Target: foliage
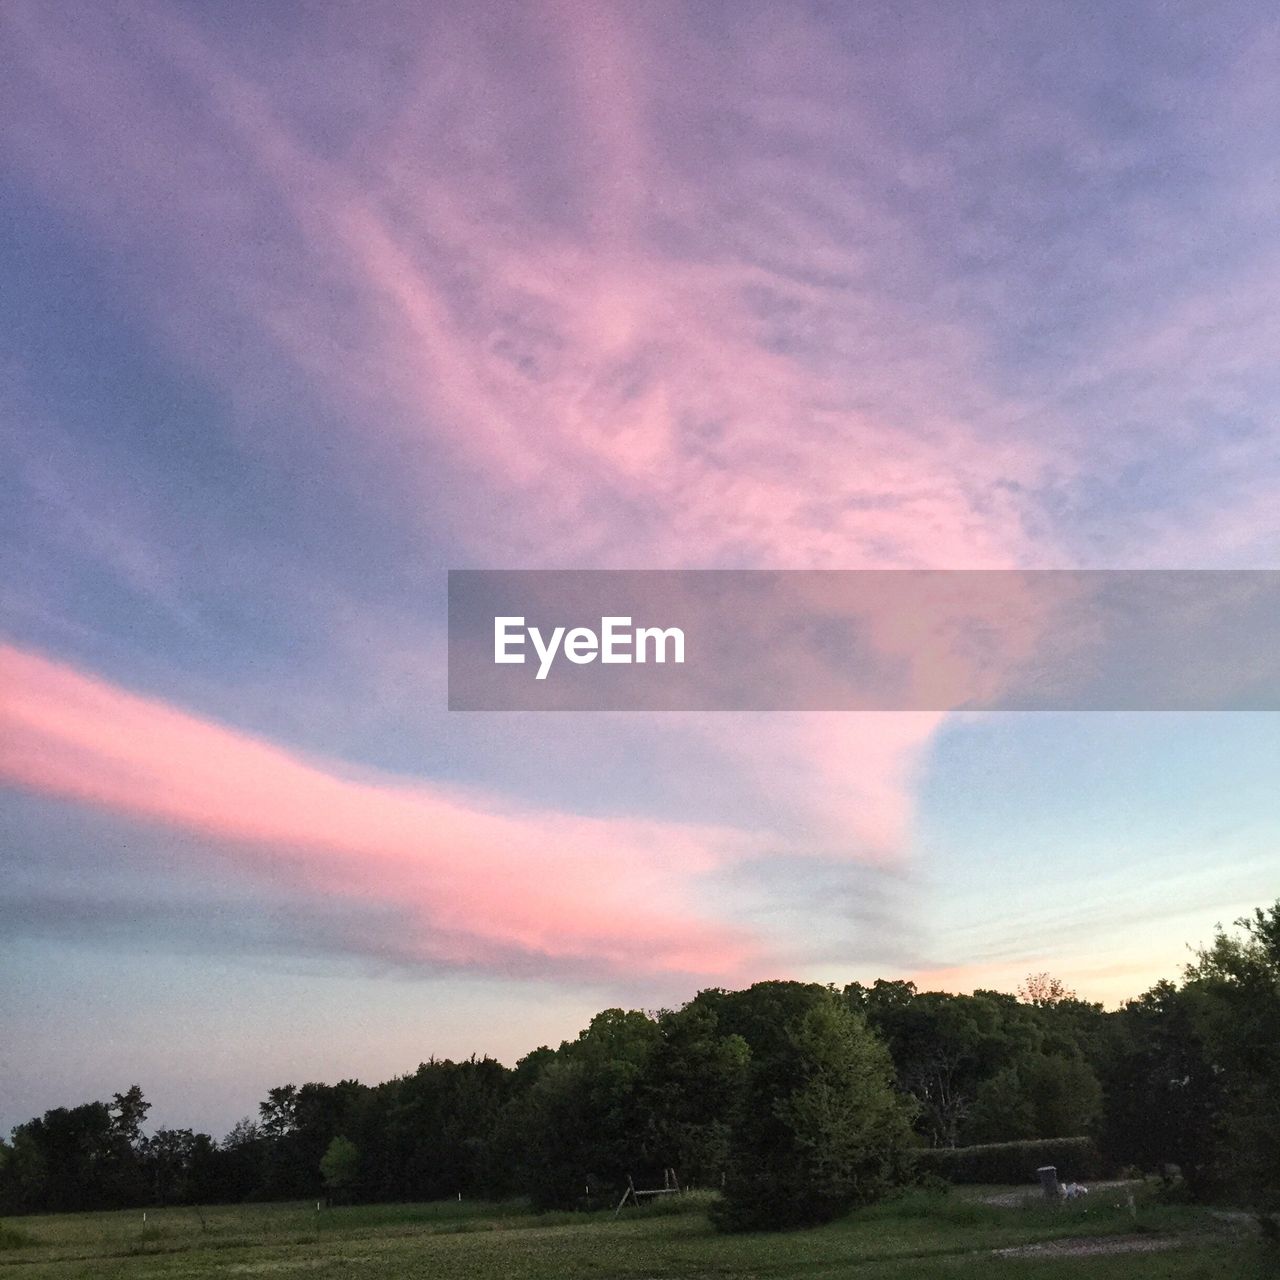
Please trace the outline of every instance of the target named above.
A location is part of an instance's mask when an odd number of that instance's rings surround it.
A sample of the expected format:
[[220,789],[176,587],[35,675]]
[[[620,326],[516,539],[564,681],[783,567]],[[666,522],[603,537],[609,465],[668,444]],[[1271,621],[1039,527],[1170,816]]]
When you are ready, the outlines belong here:
[[985,1081],[1041,1049],[1046,1038],[1040,1014],[1011,997],[991,992],[977,992],[970,996],[917,991],[913,983],[877,981],[870,989],[854,983],[844,990],[852,1008],[864,1013],[870,1026],[884,1039],[892,1056],[899,1088],[913,1097],[918,1105],[916,1128],[930,1146],[954,1146],[969,1137],[970,1116]]
[[902,1180],[903,1154],[909,1144],[911,1108],[892,1088],[893,1072],[890,1056],[862,1019],[831,989],[795,983],[763,983],[725,999],[721,1007],[744,1028],[751,1055],[745,1104],[732,1133],[722,1201],[713,1210],[713,1221],[724,1231],[809,1225],[833,1219],[857,1203],[870,1203]]
[[345,1137],[338,1135],[333,1138],[320,1162],[320,1170],[326,1187],[334,1191],[347,1191],[355,1182],[359,1167],[359,1152],[355,1144]]
[[1100,1157],[1092,1138],[1084,1137],[986,1144],[959,1148],[940,1148],[919,1152],[917,1156],[920,1172],[935,1174],[953,1183],[968,1184],[1011,1184],[1035,1182],[1037,1169],[1047,1165],[1055,1166],[1062,1180],[1084,1181],[1098,1177],[1102,1167]]
[[1222,1188],[1240,1194],[1269,1209],[1280,1205],[1280,1080],[1280,902],[1237,921],[1235,935],[1219,929],[1211,946],[1198,954],[1196,962],[1187,969],[1183,995],[1195,1024],[1199,1045],[1214,1074],[1212,1100],[1217,1107],[1213,1122],[1207,1127],[1213,1183]]
[[646,1076],[660,1037],[659,1025],[645,1014],[612,1008],[597,1015],[575,1041],[565,1045],[543,1069],[524,1100],[523,1121],[525,1186],[535,1205],[544,1208],[572,1207],[589,1199],[592,1187],[606,1196],[632,1173],[647,1174],[656,1163],[654,1118],[647,1104]]
[[1018,1068],[1010,1066],[1003,1068],[979,1084],[975,1090],[973,1104],[966,1119],[965,1135],[977,1144],[984,1144],[1034,1139],[1037,1134],[1037,1119],[1035,1110]]
[[717,1186],[728,1161],[730,1134],[738,1119],[745,1094],[751,1054],[743,1036],[722,1031],[716,1012],[706,1004],[695,1001],[679,1010],[663,1012],[658,1019],[661,1037],[654,1051],[646,1081],[643,1103],[654,1118],[653,1141],[657,1165],[677,1169],[684,1186]]
[[1076,993],[1065,985],[1060,979],[1046,972],[1039,972],[1028,976],[1018,988],[1018,996],[1020,1000],[1038,1007],[1046,1008],[1077,999]]
[[1032,1056],[1023,1068],[1026,1094],[1032,1113],[1034,1134],[1044,1139],[1063,1138],[1090,1132],[1100,1118],[1102,1102],[1101,1088],[1094,1070],[1077,1054],[1043,1054]]
[[1280,1201],[1280,1155],[1273,1138],[1280,1126],[1280,903],[1237,922],[1235,933],[1219,928],[1210,946],[1198,952],[1180,984],[1164,980],[1118,1013],[1118,1032],[1103,1070],[1105,1122],[1103,1135],[1111,1153],[1150,1169],[1175,1166],[1191,1196],[1244,1198],[1264,1208]]

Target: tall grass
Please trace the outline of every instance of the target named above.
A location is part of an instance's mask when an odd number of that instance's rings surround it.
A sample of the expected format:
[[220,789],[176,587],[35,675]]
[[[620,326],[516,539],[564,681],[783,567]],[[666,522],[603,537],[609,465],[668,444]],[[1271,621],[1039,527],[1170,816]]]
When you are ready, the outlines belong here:
[[37,1237],[30,1232],[12,1226],[0,1221],[0,1251],[30,1248],[36,1246],[40,1243]]

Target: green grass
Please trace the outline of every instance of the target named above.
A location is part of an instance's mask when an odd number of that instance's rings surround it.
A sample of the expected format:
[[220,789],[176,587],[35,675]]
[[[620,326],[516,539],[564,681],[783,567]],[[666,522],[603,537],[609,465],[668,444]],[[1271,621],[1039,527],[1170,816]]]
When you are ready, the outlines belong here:
[[[692,1195],[624,1213],[533,1215],[523,1203],[387,1205],[315,1210],[314,1203],[149,1210],[144,1228],[140,1211],[16,1219],[0,1225],[0,1280],[146,1280],[150,1277],[274,1276],[324,1280],[353,1277],[371,1280],[558,1280],[578,1276],[624,1280],[851,1278],[858,1280],[914,1280],[924,1277],[1012,1280],[1085,1276],[1136,1280],[1241,1280],[1264,1273],[1256,1242],[1232,1235],[1222,1222],[1194,1209],[1142,1203],[1135,1221],[1122,1203],[1000,1208],[971,1195],[916,1192],[822,1228],[771,1235],[718,1236],[706,1221],[706,1197]],[[1073,1258],[1002,1258],[995,1250],[1058,1238],[1176,1236],[1179,1248],[1161,1253]]]
[[36,1239],[31,1233],[20,1228],[12,1227],[0,1221],[0,1251],[8,1251],[29,1248],[37,1243]]

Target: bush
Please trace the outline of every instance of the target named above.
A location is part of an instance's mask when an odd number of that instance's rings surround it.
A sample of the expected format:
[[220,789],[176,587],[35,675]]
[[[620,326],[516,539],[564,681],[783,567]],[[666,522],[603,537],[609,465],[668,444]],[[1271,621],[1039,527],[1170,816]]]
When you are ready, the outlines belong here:
[[924,1175],[934,1174],[953,1183],[986,1183],[1003,1184],[1035,1182],[1038,1167],[1054,1165],[1061,1180],[1082,1181],[1098,1178],[1102,1170],[1100,1158],[1092,1139],[1083,1137],[987,1144],[967,1147],[926,1149],[917,1152],[917,1170]]

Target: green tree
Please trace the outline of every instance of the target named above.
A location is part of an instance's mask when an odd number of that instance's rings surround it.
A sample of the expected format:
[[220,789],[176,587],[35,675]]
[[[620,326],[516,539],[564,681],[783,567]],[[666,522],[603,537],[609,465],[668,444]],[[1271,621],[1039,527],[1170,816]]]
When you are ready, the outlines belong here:
[[811,984],[765,983],[723,998],[726,1021],[743,1029],[751,1054],[746,1101],[733,1131],[722,1199],[714,1208],[714,1223],[723,1230],[771,1229],[822,1222],[879,1197],[902,1178],[910,1139],[911,1106],[893,1088],[893,1065],[888,1053],[860,1016],[834,991]]
[[1166,1164],[1177,1164],[1195,1194],[1209,1189],[1218,1141],[1221,1080],[1204,1037],[1203,993],[1179,988],[1166,979],[1120,1010],[1115,1046],[1106,1070],[1104,1145],[1111,1159],[1156,1171]]
[[[844,993],[852,1008],[864,1013],[873,1030],[886,1042],[893,1059],[898,1086],[917,1101],[916,1129],[930,1146],[954,1146],[969,1135],[969,1115],[986,1080],[1040,1052],[1045,1039],[1039,1012],[1011,996],[983,991],[968,995],[916,991],[913,983],[877,981],[870,989],[854,983]],[[992,1140],[1004,1140],[1014,1134],[997,1133]]]
[[203,1193],[201,1199],[208,1201],[217,1200],[240,1201],[250,1198],[263,1183],[264,1175],[263,1165],[267,1141],[263,1136],[257,1123],[249,1117],[243,1117],[225,1136],[218,1148],[218,1175],[221,1185],[220,1193]]
[[112,1136],[127,1146],[136,1148],[141,1139],[141,1127],[151,1106],[145,1099],[140,1086],[135,1084],[124,1092],[114,1094],[110,1108]]
[[135,1084],[122,1093],[115,1093],[108,1108],[111,1118],[111,1175],[116,1203],[123,1205],[138,1203],[147,1191],[142,1155],[144,1140],[141,1129],[151,1105],[146,1101],[140,1086]]
[[280,1139],[293,1132],[297,1123],[298,1090],[295,1085],[290,1084],[269,1089],[267,1098],[259,1105],[260,1122],[259,1126],[262,1136],[270,1140]]
[[142,1161],[152,1187],[155,1203],[163,1206],[172,1202],[182,1202],[188,1198],[187,1182],[197,1137],[190,1129],[160,1128],[151,1136],[142,1140],[141,1151]]
[[1017,1067],[1006,1067],[978,1085],[965,1125],[965,1141],[972,1144],[1008,1142],[1037,1137],[1036,1115]]
[[360,1155],[356,1145],[344,1136],[338,1135],[332,1139],[320,1161],[319,1167],[325,1187],[336,1194],[348,1193],[355,1184],[360,1164]]
[[1234,934],[1219,928],[1212,943],[1186,971],[1184,994],[1197,1018],[1199,1035],[1218,1081],[1213,1182],[1268,1208],[1280,1207],[1280,1092],[1280,906],[1280,901],[1237,921]]
[[99,1209],[114,1205],[114,1188],[111,1176],[112,1135],[111,1116],[105,1103],[95,1102],[72,1108],[54,1108],[13,1130],[13,1162],[20,1201],[27,1212],[54,1212]]
[[508,1167],[519,1144],[498,1150],[502,1122],[516,1074],[491,1058],[474,1057],[462,1062],[436,1059],[420,1064],[416,1071],[368,1091],[356,1101],[342,1129],[362,1150],[361,1194],[386,1198],[432,1199],[464,1192],[473,1195],[502,1194],[515,1190]]
[[1026,1097],[1034,1118],[1034,1138],[1086,1137],[1094,1131],[1102,1113],[1102,1091],[1093,1069],[1082,1057],[1057,1054],[1045,1054],[1032,1056],[1022,1069]]
[[657,1122],[649,1105],[648,1069],[662,1037],[657,1021],[640,1012],[611,1009],[596,1015],[577,1040],[563,1044],[553,1060],[543,1066],[524,1098],[520,1114],[522,1162],[529,1193],[538,1208],[571,1207],[585,1200],[588,1186],[597,1193],[612,1194],[631,1175],[644,1180],[662,1166],[657,1154]]
[[715,1010],[694,1001],[680,1010],[664,1012],[659,1018],[660,1040],[650,1060],[646,1074],[643,1104],[654,1118],[654,1151],[658,1165],[674,1168],[684,1185],[717,1186],[727,1165],[731,1130],[741,1110],[751,1053],[742,1036],[722,1032]]

